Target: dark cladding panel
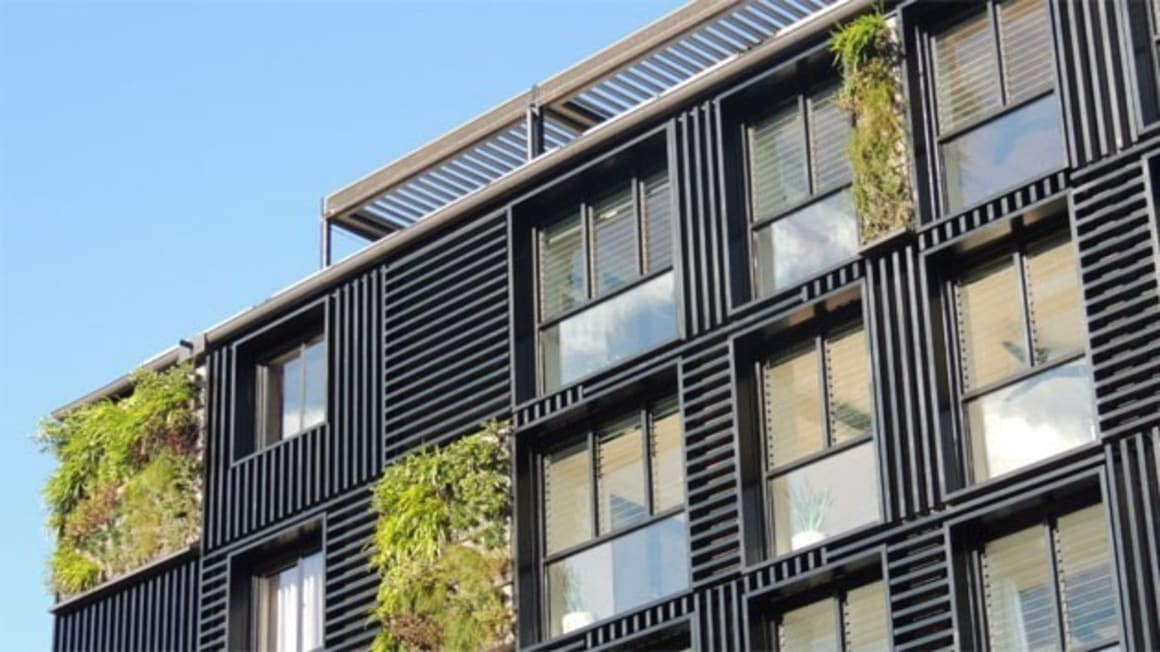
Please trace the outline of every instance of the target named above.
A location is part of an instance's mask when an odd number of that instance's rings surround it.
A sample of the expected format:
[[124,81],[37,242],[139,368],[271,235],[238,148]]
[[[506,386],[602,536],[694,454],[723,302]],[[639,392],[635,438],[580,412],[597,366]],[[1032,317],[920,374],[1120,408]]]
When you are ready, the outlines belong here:
[[368,488],[354,494],[329,510],[326,518],[324,551],[326,555],[325,648],[329,650],[367,650],[377,632],[369,619],[378,587],[378,576],[369,567],[369,545],[373,533],[375,517],[370,504],[371,492]]
[[682,260],[686,333],[691,337],[714,329],[724,321],[725,311],[726,232],[724,227],[719,170],[717,112],[715,105],[707,103],[685,113],[679,118],[675,154],[679,172],[679,201],[682,237],[679,249]]
[[1109,479],[1109,500],[1113,505],[1113,528],[1119,535],[1118,540],[1120,564],[1119,575],[1124,612],[1127,616],[1125,636],[1130,648],[1144,650],[1160,649],[1160,428],[1154,427],[1146,432],[1137,433],[1108,445],[1107,464]]

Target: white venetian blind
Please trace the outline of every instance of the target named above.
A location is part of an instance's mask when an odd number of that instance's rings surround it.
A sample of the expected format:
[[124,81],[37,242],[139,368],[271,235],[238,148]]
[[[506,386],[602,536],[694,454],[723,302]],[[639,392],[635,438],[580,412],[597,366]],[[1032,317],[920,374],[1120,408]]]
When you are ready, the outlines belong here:
[[838,640],[834,608],[835,600],[827,599],[786,612],[782,615],[779,631],[779,650],[837,650]]
[[941,134],[953,130],[1001,106],[1002,102],[999,84],[999,75],[994,35],[988,13],[982,11],[935,36],[934,42],[934,68],[938,119]]
[[1017,271],[1011,259],[1006,258],[969,273],[959,284],[958,291],[959,336],[963,360],[963,380],[967,389],[981,387],[1002,379],[1030,365],[1028,354]]
[[824,446],[819,372],[820,362],[816,345],[811,341],[765,363],[763,383],[769,468],[774,468],[819,450]]
[[999,30],[1005,82],[1007,86],[1008,103],[1016,103],[1054,87],[1054,74],[1053,48],[1049,10],[1045,0],[1009,0],[998,5]]
[[850,165],[846,152],[849,138],[852,128],[850,121],[837,105],[837,87],[831,87],[813,95],[808,101],[811,163],[814,193],[844,185],[850,181]]
[[672,234],[672,210],[668,174],[663,170],[646,178],[642,184],[644,211],[646,273],[658,271],[671,266],[673,249]]
[[583,251],[583,238],[581,217],[577,209],[557,217],[539,230],[539,277],[541,301],[541,317],[546,318],[564,312],[585,300],[585,263]]
[[593,208],[594,277],[596,296],[600,295],[626,285],[638,276],[636,230],[632,185],[625,186],[597,200]]
[[1082,305],[1080,295],[1074,249],[1069,240],[1065,239],[1043,243],[1029,250],[1026,260],[1030,306],[1031,329],[1035,344],[1035,363],[1040,364],[1083,350],[1084,345]]
[[1118,636],[1116,588],[1113,576],[1112,557],[1107,527],[1102,506],[1096,505],[1058,518],[1056,537],[1056,547],[1059,569],[1060,595],[1067,649],[1089,647],[1097,643],[1114,640]]
[[681,418],[676,400],[671,400],[660,405],[655,409],[650,444],[654,513],[681,505],[684,501],[684,462],[682,446],[682,429]]
[[890,649],[886,590],[883,582],[879,581],[848,591],[842,610],[842,617],[846,652],[886,652]]
[[591,484],[587,446],[582,444],[550,455],[545,462],[544,505],[547,553],[553,553],[581,543],[591,537]]
[[870,431],[873,412],[870,388],[870,358],[864,329],[859,325],[834,334],[826,340],[827,356],[828,417],[830,424],[831,436],[835,444],[866,434]]
[[638,417],[612,423],[602,429],[597,448],[598,505],[599,533],[604,534],[646,519],[649,512],[645,494],[645,476],[643,462],[643,441]]
[[807,178],[804,124],[798,102],[794,100],[781,106],[769,116],[749,126],[750,185],[753,219],[760,220],[773,216],[805,198],[809,191]]
[[987,632],[992,650],[1054,649],[1058,647],[1056,614],[1051,576],[1050,557],[1044,528],[1036,526],[989,542],[984,546],[983,561],[984,595],[987,620]]

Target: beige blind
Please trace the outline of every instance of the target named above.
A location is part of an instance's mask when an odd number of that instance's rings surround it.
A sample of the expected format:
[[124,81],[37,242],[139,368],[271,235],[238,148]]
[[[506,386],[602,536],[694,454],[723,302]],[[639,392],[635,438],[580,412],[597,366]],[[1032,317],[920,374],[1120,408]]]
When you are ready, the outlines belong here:
[[783,613],[779,629],[779,649],[788,651],[793,650],[837,650],[839,641],[836,630],[836,623],[833,600],[823,600]]
[[645,179],[643,183],[645,243],[646,271],[653,272],[668,268],[672,265],[673,244],[672,239],[672,209],[668,175],[667,171],[662,171]]
[[936,36],[934,40],[934,68],[938,119],[941,133],[951,131],[1001,106],[1001,99],[994,35],[987,11],[982,11]]
[[591,482],[589,470],[589,455],[585,443],[548,456],[545,463],[544,504],[546,529],[546,547],[549,554],[571,547],[591,538]]
[[1044,527],[1033,527],[990,542],[985,545],[983,556],[984,595],[987,620],[987,629],[991,650],[1052,649],[1057,648],[1057,624],[1048,547]]
[[850,171],[849,160],[846,154],[849,136],[852,129],[850,121],[837,105],[837,87],[831,87],[813,95],[808,101],[810,114],[809,127],[811,163],[815,193],[847,184],[850,180]]
[[890,648],[890,641],[886,590],[884,583],[880,581],[854,589],[848,592],[842,608],[845,648],[846,652],[887,652]]
[[595,293],[599,295],[626,285],[638,276],[636,230],[633,195],[631,185],[626,186],[598,200],[593,206],[593,227]]
[[1026,261],[1031,310],[1030,314],[1036,364],[1042,364],[1083,350],[1084,344],[1082,307],[1078,285],[1074,249],[1070,241],[1056,239],[1029,249]]
[[583,252],[583,238],[581,217],[577,209],[557,217],[539,230],[539,278],[541,298],[541,317],[547,318],[565,311],[585,300],[585,264]]
[[972,272],[961,281],[958,289],[960,342],[963,360],[963,378],[966,389],[976,388],[1000,380],[1029,365],[1017,271],[1011,259],[1005,259]]
[[826,340],[828,367],[826,373],[829,397],[828,416],[833,442],[837,443],[866,434],[870,431],[873,412],[870,385],[870,358],[864,329],[860,325],[835,334]]
[[604,534],[646,519],[649,512],[645,496],[645,476],[643,462],[643,440],[638,417],[612,423],[600,431],[597,454],[599,534]]
[[758,220],[773,216],[805,198],[809,193],[806,166],[804,125],[798,102],[794,100],[783,105],[771,115],[751,125],[749,131],[750,178],[753,219]]
[[1008,103],[1015,103],[1052,88],[1054,84],[1054,74],[1053,47],[1049,9],[1045,0],[1012,0],[998,5],[999,30],[1005,80],[1007,85]]
[[682,447],[682,424],[676,401],[672,400],[660,405],[655,409],[650,446],[654,508],[655,513],[684,504],[684,461]]
[[810,341],[773,359],[764,366],[763,384],[769,468],[776,467],[822,449],[824,445],[819,372],[820,365],[818,352],[814,343]]
[[1112,558],[1107,526],[1102,505],[1096,505],[1061,517],[1058,521],[1056,542],[1062,612],[1064,616],[1064,629],[1068,648],[1089,647],[1095,643],[1112,640],[1118,636],[1116,587],[1113,576]]

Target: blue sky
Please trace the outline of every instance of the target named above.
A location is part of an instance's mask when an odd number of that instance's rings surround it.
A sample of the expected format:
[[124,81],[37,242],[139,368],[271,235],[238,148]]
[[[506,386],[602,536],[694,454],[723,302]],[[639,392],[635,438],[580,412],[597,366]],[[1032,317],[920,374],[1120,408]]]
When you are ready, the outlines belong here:
[[680,4],[676,0],[495,2],[472,1],[360,2],[0,2],[0,450],[5,587],[0,596],[5,650],[47,649],[51,638],[50,599],[44,588],[44,562],[50,547],[38,491],[52,465],[30,440],[43,414],[129,370],[142,360],[291,284],[317,267],[319,198],[601,48]]

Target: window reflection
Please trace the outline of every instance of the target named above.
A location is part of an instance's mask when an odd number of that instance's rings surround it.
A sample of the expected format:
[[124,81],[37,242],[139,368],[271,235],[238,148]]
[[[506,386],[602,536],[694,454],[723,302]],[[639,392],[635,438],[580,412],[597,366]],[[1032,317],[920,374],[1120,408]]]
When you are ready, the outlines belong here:
[[835,265],[855,255],[859,245],[857,223],[849,191],[843,191],[810,205],[755,232],[756,239],[758,291],[760,295],[766,296]]

